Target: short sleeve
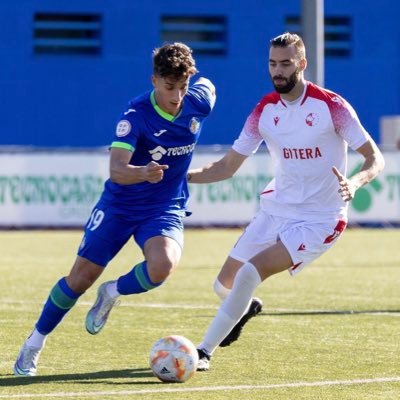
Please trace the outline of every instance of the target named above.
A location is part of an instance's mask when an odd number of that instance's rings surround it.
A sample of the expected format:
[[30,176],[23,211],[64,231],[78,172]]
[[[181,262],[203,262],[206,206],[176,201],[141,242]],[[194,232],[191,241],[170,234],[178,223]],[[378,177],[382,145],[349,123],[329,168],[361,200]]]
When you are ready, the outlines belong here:
[[331,98],[330,109],[335,130],[348,144],[354,151],[367,142],[370,136],[361,123],[353,107],[344,99],[338,96]]
[[137,115],[136,110],[132,109],[127,109],[121,116],[116,126],[111,148],[122,148],[133,152],[135,150],[139,135],[139,123]]
[[215,104],[216,100],[215,88],[211,81],[206,78],[199,78],[190,88],[190,93],[195,102],[198,103],[199,107],[204,114],[207,115],[211,112]]
[[258,127],[260,117],[263,107],[261,103],[259,103],[248,117],[239,136],[235,141],[232,147],[235,151],[243,155],[249,156],[257,151],[259,147],[263,140]]

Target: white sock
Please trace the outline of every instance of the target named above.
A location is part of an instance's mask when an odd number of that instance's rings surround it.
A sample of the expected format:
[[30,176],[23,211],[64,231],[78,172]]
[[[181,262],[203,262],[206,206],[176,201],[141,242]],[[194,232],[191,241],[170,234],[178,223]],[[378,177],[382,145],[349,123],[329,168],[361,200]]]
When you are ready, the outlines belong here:
[[217,278],[214,282],[214,291],[221,300],[223,300],[228,296],[231,291],[231,289],[226,288]]
[[261,283],[261,279],[257,270],[251,263],[246,263],[239,270],[235,278],[232,290],[228,296],[221,305],[216,316],[210,325],[201,344],[197,347],[204,350],[211,355],[240,319],[247,309],[252,297],[252,295],[257,286]]
[[31,334],[26,341],[26,344],[31,347],[38,348],[43,348],[44,346],[48,335],[44,335],[42,334],[35,328]]
[[106,285],[106,290],[109,296],[113,298],[114,299],[121,295],[120,294],[117,289],[117,281],[114,281]]
[[[226,298],[230,293],[232,289],[229,289],[224,286],[217,278],[214,283],[214,291],[222,301],[226,299]],[[251,300],[250,300],[248,305],[243,315],[246,314],[249,309],[251,304]]]
[[[217,278],[214,282],[214,291],[222,301],[226,299],[226,298],[230,293],[232,289],[229,289],[224,286]],[[250,300],[247,306],[243,315],[246,314],[249,309],[251,305],[251,300]]]

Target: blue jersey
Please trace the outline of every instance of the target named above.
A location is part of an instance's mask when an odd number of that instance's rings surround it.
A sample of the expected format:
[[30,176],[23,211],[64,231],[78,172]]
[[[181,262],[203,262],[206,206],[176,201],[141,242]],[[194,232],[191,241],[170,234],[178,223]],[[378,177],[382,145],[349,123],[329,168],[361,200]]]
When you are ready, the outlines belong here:
[[129,185],[120,185],[107,179],[101,201],[107,202],[110,206],[118,208],[124,215],[139,211],[176,210],[185,210],[188,197],[188,186],[186,177],[194,149],[200,135],[204,119],[210,114],[215,102],[215,97],[206,79],[190,86],[183,100],[182,108],[177,116],[172,116],[162,111],[155,102],[154,92],[148,92],[130,101],[118,124],[111,147],[123,148],[133,152],[130,164],[137,166],[144,166],[152,161],[170,166],[164,173],[163,179],[159,183],[142,182]]

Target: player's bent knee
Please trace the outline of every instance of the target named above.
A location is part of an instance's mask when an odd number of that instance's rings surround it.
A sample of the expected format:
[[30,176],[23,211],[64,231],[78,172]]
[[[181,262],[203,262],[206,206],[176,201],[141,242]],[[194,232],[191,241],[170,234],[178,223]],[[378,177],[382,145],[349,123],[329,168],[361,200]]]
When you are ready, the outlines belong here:
[[171,274],[175,268],[175,266],[172,262],[168,262],[166,261],[162,263],[147,263],[147,268],[149,276],[152,282],[157,283],[161,283],[167,279]]

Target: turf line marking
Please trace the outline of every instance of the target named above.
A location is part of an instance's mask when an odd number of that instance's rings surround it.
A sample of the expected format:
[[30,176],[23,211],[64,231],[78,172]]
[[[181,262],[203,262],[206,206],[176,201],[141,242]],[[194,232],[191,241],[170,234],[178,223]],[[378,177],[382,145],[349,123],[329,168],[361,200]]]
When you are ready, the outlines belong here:
[[[302,309],[274,308],[270,308],[265,311],[268,316],[272,317],[290,316],[291,313],[296,314],[301,314],[308,315],[321,314],[321,316],[338,315],[365,315],[388,316],[400,317],[400,311],[394,310],[369,311],[367,310],[363,311],[341,310]],[[219,306],[217,305],[184,304],[151,303],[120,302],[119,307],[136,308],[149,308],[172,309],[217,310]],[[43,305],[42,302],[19,301],[3,299],[3,304],[23,305],[30,304]],[[94,302],[81,301],[75,305],[78,306],[92,306]]]
[[29,397],[36,398],[79,397],[115,396],[121,396],[136,395],[156,393],[178,393],[201,392],[226,391],[249,390],[266,390],[308,387],[335,386],[350,385],[356,385],[380,383],[387,383],[400,382],[400,377],[383,377],[379,378],[372,378],[348,380],[328,381],[304,382],[299,382],[264,385],[250,385],[228,386],[195,387],[187,388],[176,388],[166,387],[158,389],[128,390],[119,391],[75,392],[41,393],[6,395],[0,395],[0,398],[10,399],[13,398],[25,398]]

